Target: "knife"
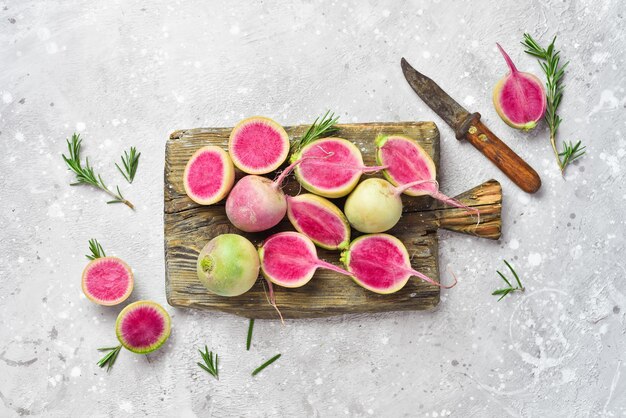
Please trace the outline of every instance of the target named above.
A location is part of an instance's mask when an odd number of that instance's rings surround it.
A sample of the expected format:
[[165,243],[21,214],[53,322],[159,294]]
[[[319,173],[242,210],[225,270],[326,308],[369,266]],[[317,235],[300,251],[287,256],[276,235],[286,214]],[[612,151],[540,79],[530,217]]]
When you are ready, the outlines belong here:
[[426,104],[433,110],[453,129],[458,140],[465,139],[469,142],[490,160],[517,185],[527,193],[535,193],[541,187],[541,180],[537,172],[495,135],[480,121],[481,115],[476,112],[471,114],[453,99],[432,80],[414,69],[403,57],[401,65],[404,75],[411,87]]

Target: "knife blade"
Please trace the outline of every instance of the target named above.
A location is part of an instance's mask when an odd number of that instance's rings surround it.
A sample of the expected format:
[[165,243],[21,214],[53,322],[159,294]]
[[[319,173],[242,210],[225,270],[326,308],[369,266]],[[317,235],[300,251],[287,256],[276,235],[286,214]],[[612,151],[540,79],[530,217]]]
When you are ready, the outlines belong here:
[[438,85],[431,79],[414,69],[403,57],[401,65],[406,80],[419,97],[454,130],[456,138],[460,140],[465,139],[481,152],[515,183],[523,190],[529,193],[535,193],[541,186],[541,180],[537,172],[485,126],[480,120],[481,116],[478,112],[472,113],[468,111],[451,97]]

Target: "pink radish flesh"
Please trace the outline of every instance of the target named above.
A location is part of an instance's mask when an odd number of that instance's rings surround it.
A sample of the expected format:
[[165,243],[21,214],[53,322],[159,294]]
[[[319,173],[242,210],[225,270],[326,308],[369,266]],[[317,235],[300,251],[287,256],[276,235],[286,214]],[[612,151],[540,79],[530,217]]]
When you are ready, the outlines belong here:
[[467,210],[476,214],[480,224],[480,214],[479,210],[468,206],[440,192],[436,178],[436,170],[434,162],[426,151],[418,144],[409,138],[397,135],[377,138],[377,163],[387,166],[385,176],[395,185],[400,186],[421,180],[429,182],[410,187],[403,192],[408,195],[417,196],[426,194],[449,205]]
[[532,74],[519,71],[514,64],[508,55],[498,43],[497,46],[503,56],[510,71],[511,72],[499,81],[494,89],[493,99],[497,112],[506,123],[515,128],[528,130],[534,128],[539,120],[544,116],[547,106],[547,100],[544,88],[542,83],[537,77]]
[[171,321],[169,315],[159,304],[149,301],[137,301],[124,308],[120,313],[116,322],[116,334],[121,344],[126,348],[136,353],[148,353],[156,350],[169,338],[171,327]]
[[233,186],[234,180],[234,168],[231,160],[226,152],[217,146],[207,146],[198,150],[190,159],[185,168],[184,175],[184,187],[188,196],[197,203],[206,205],[215,203],[224,198]]
[[355,145],[346,140],[339,138],[325,138],[316,141],[305,147],[296,158],[309,158],[296,169],[296,174],[304,187],[308,190],[326,197],[341,197],[349,193],[356,184],[362,173],[378,171],[383,167],[368,167],[363,164],[361,153]]
[[293,226],[300,232],[307,236],[321,247],[329,249],[338,249],[349,243],[350,235],[350,229],[344,216],[338,208],[329,201],[321,197],[309,194],[306,194],[295,197],[287,196],[288,208],[288,216]]
[[362,236],[354,241],[342,257],[348,269],[359,284],[368,289],[378,293],[392,293],[401,289],[412,275],[437,286],[447,288],[454,286],[456,281],[450,286],[444,286],[412,268],[406,248],[397,238],[386,234],[374,234]]
[[260,250],[261,266],[264,275],[273,283],[286,287],[300,287],[307,283],[312,277],[317,268],[329,269],[339,273],[349,275],[347,271],[322,260],[318,259],[314,244],[305,236],[296,232],[284,232],[273,235],[266,240]]
[[109,306],[118,304],[126,300],[132,291],[133,287],[133,276],[129,266],[121,260],[115,257],[102,257],[91,261],[84,270],[82,278],[82,285],[83,291],[88,298],[94,302],[103,305]]
[[254,117],[243,120],[234,128],[229,140],[229,150],[236,166],[244,172],[252,174],[266,174],[276,169],[286,160],[289,150],[289,140],[287,134],[281,126],[268,118]]

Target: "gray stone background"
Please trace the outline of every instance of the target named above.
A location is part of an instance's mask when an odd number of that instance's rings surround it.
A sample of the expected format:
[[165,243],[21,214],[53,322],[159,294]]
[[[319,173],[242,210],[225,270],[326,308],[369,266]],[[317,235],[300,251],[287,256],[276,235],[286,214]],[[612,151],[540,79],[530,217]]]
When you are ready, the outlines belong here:
[[[625,152],[624,4],[620,1],[445,2],[343,1],[248,2],[214,1],[3,1],[0,9],[0,416],[338,416],[490,416],[622,416],[626,413],[624,248]],[[440,261],[459,275],[458,287],[444,292],[436,312],[394,313],[293,321],[257,321],[252,351],[244,351],[247,320],[226,314],[175,309],[166,305],[164,290],[162,179],[165,141],[171,131],[182,128],[228,126],[249,115],[265,114],[284,124],[307,123],[328,108],[340,113],[342,122],[434,120],[441,130],[443,191],[453,195],[494,177],[504,185],[503,236],[498,243],[441,231]],[[529,135],[509,128],[497,117],[491,102],[491,88],[507,69],[494,44],[500,41],[520,68],[541,75],[537,62],[524,54],[519,42],[526,30],[546,44],[555,33],[568,65],[560,139],[583,140],[589,153],[561,177],[551,153],[544,124]],[[173,319],[172,337],[161,350],[146,357],[123,352],[110,374],[96,367],[97,348],[115,343],[114,322],[120,309],[95,306],[83,296],[79,285],[89,238],[98,238],[109,254],[123,257],[136,271],[136,287],[131,299],[151,299],[165,304]],[[404,80],[398,64],[401,56],[434,78],[468,108],[482,112],[485,122],[539,171],[544,185],[537,195],[524,194],[468,144],[458,143],[449,128],[415,96]],[[84,152],[109,183],[119,185],[138,210],[106,205],[104,194],[86,187],[68,187],[71,178],[60,156],[74,130],[84,136]],[[513,262],[528,290],[498,302],[490,293],[502,284],[496,273],[505,258]],[[132,144],[143,153],[135,184],[127,186],[112,164]],[[197,347],[206,344],[221,355],[221,379],[217,382],[196,366]],[[284,357],[254,379],[249,371],[279,351]]]

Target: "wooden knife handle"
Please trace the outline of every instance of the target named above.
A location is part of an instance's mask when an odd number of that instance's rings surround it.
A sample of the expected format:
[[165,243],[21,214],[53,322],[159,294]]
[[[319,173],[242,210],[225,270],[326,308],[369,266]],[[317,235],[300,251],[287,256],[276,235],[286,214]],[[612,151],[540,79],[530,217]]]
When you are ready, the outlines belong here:
[[489,159],[517,185],[523,190],[528,193],[535,193],[541,186],[541,180],[537,172],[486,127],[480,120],[480,114],[475,113],[465,125],[465,139],[469,142]]

